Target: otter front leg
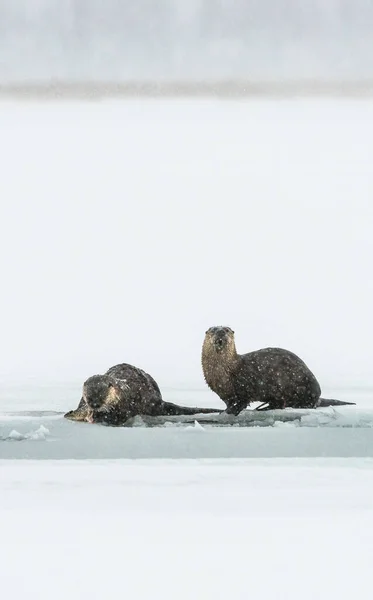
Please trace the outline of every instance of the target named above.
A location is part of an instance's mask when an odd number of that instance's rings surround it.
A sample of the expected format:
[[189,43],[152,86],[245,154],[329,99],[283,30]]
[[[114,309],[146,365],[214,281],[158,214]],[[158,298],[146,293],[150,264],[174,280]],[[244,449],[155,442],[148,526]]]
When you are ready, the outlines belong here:
[[249,402],[245,400],[238,399],[237,397],[234,397],[223,401],[227,404],[227,408],[225,412],[228,414],[232,414],[236,416],[238,416],[241,411],[247,408]]

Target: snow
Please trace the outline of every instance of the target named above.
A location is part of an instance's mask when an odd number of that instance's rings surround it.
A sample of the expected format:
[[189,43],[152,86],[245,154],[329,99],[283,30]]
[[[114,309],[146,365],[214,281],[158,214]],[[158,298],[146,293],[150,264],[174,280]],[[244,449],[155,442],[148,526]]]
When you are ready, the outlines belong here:
[[50,433],[48,429],[44,426],[40,424],[39,428],[33,431],[27,432],[24,435],[16,430],[12,430],[7,437],[4,438],[5,441],[13,440],[18,441],[30,439],[31,440],[45,440]]
[[238,351],[245,352],[267,346],[280,346],[297,352],[318,376],[322,386],[372,386],[371,354],[373,289],[370,282],[372,248],[373,132],[373,103],[369,100],[339,100],[228,101],[178,100],[103,102],[2,103],[0,114],[0,154],[2,158],[2,186],[0,251],[3,286],[10,291],[0,297],[0,313],[6,315],[2,328],[3,352],[0,379],[22,383],[34,378],[41,384],[84,379],[124,360],[147,370],[162,387],[203,387],[199,357],[204,333],[210,325],[225,324],[235,329]]
[[195,420],[193,425],[189,425],[185,427],[186,430],[190,430],[201,431],[201,432],[206,430],[204,428],[197,420]]
[[94,599],[103,597],[158,598],[235,598],[283,598],[289,600],[301,598],[371,598],[371,585],[373,460],[290,460],[231,460],[227,461],[126,461],[0,462],[1,496],[0,574],[2,591],[14,598]]
[[[0,402],[0,597],[75,600],[109,597],[150,598],[257,599],[370,598],[373,515],[373,386],[371,363],[373,290],[370,279],[372,250],[373,108],[371,101],[208,101],[2,104],[0,116],[2,171],[1,233],[2,279],[2,352]],[[244,415],[236,425],[213,426],[197,416],[181,424],[170,419],[154,428],[139,418],[132,428],[113,428],[69,422],[61,415],[79,403],[83,380],[123,360],[145,369],[157,379],[165,399],[190,406],[223,406],[220,400],[204,385],[199,361],[205,328],[221,323],[234,327],[240,353],[271,344],[297,351],[319,378],[324,396],[357,402],[357,406],[268,415],[268,427]]]

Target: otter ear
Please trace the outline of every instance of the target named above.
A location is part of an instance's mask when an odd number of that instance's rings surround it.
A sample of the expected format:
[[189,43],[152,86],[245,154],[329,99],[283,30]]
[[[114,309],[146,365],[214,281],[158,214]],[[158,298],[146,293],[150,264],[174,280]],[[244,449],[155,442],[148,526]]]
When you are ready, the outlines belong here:
[[234,329],[233,331],[230,327],[226,328],[234,335],[235,334]]

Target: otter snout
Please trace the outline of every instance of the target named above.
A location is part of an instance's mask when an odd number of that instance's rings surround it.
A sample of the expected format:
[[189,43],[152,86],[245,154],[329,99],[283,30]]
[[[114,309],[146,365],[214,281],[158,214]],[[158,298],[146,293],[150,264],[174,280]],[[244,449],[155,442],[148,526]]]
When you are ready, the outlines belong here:
[[226,328],[216,328],[215,332],[214,333],[214,344],[217,350],[220,351],[224,349],[227,344],[228,340],[228,332],[224,329]]
[[217,348],[218,349],[222,349],[224,346],[226,342],[226,341],[223,335],[222,337],[215,338],[215,344]]

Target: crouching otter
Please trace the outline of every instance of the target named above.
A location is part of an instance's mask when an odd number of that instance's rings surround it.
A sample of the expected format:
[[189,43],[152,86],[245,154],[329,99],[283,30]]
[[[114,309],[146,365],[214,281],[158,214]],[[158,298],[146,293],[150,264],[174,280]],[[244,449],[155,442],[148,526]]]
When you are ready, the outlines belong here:
[[130,418],[139,415],[155,416],[192,415],[199,413],[210,413],[223,412],[219,409],[184,407],[168,402],[164,402],[159,388],[156,382],[149,374],[134,366],[124,363],[111,367],[104,375],[93,375],[84,382],[82,397],[77,409],[70,411],[63,416],[68,419],[78,421],[86,421],[92,423],[103,423],[107,425],[122,425]]
[[266,348],[241,355],[237,353],[235,344],[234,331],[228,327],[211,327],[206,331],[202,351],[202,363],[203,373],[207,384],[223,401],[227,407],[226,412],[237,415],[252,402],[261,402],[257,410],[283,409],[287,407],[298,408],[311,408],[331,406],[350,405],[355,403],[324,399],[320,398],[321,392],[320,386],[316,378],[303,361],[295,354],[287,350],[279,348]]

